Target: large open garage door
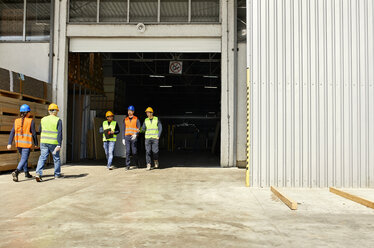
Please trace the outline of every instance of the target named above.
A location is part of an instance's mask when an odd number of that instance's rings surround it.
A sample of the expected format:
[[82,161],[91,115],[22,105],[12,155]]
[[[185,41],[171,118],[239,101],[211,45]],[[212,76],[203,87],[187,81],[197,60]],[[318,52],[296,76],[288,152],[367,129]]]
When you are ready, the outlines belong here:
[[[220,138],[220,123],[221,111],[220,107],[221,89],[221,53],[70,53],[69,60],[69,108],[72,114],[69,121],[69,137],[68,158],[73,161],[89,158],[104,158],[97,129],[107,110],[112,110],[121,126],[129,105],[134,105],[136,109],[136,114],[143,122],[146,116],[144,111],[148,106],[152,107],[162,123],[163,130],[160,142],[160,161],[165,167],[174,166],[219,166]],[[74,77],[82,78],[82,73],[87,73],[88,82],[91,75],[96,78],[87,84],[91,84],[90,95]],[[125,156],[123,144],[117,141],[115,154],[119,157]],[[144,152],[144,135],[141,135],[138,145],[141,159]],[[86,137],[76,138],[77,129],[86,133]]]

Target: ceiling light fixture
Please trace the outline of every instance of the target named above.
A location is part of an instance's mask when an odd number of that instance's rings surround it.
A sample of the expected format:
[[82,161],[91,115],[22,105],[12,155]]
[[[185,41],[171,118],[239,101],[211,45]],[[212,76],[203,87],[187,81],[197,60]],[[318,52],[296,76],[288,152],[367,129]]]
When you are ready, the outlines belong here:
[[163,88],[171,88],[174,86],[170,85],[161,85],[158,87]]
[[215,86],[204,86],[205,89],[216,89],[219,87]]
[[165,76],[163,75],[149,75],[149,77],[154,78],[165,78]]
[[218,78],[218,76],[214,75],[205,75],[202,77],[207,78]]

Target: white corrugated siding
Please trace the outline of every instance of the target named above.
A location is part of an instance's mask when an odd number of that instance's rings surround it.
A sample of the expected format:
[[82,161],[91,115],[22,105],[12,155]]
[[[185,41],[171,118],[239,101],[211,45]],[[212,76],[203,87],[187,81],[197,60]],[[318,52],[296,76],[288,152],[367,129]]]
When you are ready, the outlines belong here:
[[374,0],[252,0],[251,76],[252,85],[251,100],[252,139],[251,144],[251,180],[253,186],[258,187],[273,185],[291,187],[374,187]]

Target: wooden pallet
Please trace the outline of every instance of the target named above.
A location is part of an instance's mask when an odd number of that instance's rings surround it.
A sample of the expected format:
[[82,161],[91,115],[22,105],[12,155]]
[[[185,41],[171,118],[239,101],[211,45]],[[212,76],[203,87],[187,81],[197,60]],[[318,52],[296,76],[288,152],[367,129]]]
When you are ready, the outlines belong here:
[[24,104],[28,104],[30,106],[31,110],[31,115],[40,118],[47,115],[48,113],[48,107],[46,104],[42,104],[34,102],[30,102],[22,100],[7,97],[3,96],[0,95],[0,114],[3,115],[13,115],[18,116],[19,114],[19,110],[20,106]]
[[[11,153],[0,154],[0,171],[4,171],[15,170],[17,167],[20,160],[20,154],[18,153],[13,152]],[[34,151],[30,153],[30,154],[28,162],[28,167],[31,168],[35,168],[38,162],[40,154],[40,151]]]
[[25,94],[24,94],[2,90],[0,88],[0,96],[4,96],[10,98],[21,100],[24,100],[30,102],[34,102],[42,104],[50,104],[50,100],[49,102],[48,100],[36,97]]
[[[41,118],[48,115],[48,100],[40,99],[17,93],[7,91],[3,90],[0,90],[0,160],[0,171],[14,170],[17,166],[20,158],[16,148],[14,145],[14,142],[11,150],[7,150],[7,146],[10,132],[12,129],[14,124],[14,120],[19,117],[19,109],[22,104],[28,104],[31,109],[31,117],[33,117],[35,123],[36,131],[38,131],[40,126]],[[30,154],[29,162],[29,166],[36,166],[40,154],[40,150],[32,147],[32,151]],[[40,138],[38,135],[38,139],[40,142]]]

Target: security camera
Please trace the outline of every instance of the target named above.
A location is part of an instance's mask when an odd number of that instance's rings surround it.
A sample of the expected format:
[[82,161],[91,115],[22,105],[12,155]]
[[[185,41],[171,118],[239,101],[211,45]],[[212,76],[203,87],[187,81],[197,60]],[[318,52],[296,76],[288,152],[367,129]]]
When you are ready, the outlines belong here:
[[144,33],[146,29],[146,26],[142,23],[138,23],[136,26],[136,28],[139,32]]

